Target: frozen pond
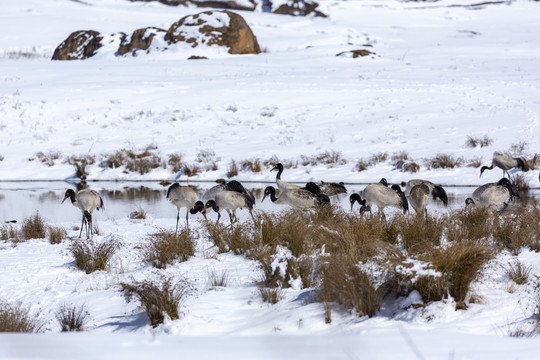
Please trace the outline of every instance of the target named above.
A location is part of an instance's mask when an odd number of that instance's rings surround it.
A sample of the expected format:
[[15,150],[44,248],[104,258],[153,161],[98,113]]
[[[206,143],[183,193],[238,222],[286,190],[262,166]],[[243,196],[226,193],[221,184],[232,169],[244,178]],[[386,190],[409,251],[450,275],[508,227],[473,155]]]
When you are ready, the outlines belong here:
[[[14,219],[18,222],[32,215],[37,211],[50,223],[73,221],[76,226],[80,220],[80,212],[67,201],[61,204],[66,190],[70,188],[76,189],[76,183],[60,182],[33,182],[0,182],[0,223]],[[131,212],[142,209],[152,218],[170,218],[173,225],[176,218],[176,209],[166,198],[167,187],[155,182],[113,182],[101,181],[88,183],[89,187],[99,192],[103,198],[105,211],[96,213],[94,218],[97,222],[105,220],[113,220],[128,217]],[[275,183],[243,183],[245,187],[254,193],[257,201],[254,210],[271,211],[278,211],[288,208],[283,206],[274,205],[269,198],[265,199],[264,203],[260,203],[264,188]],[[476,187],[449,186],[445,188],[449,198],[448,209],[456,209],[464,206],[465,197],[469,197]],[[334,204],[338,204],[348,211],[350,208],[348,198],[353,192],[359,192],[365,188],[366,184],[345,184],[348,190],[348,194],[330,198]],[[215,182],[190,182],[189,185],[196,187],[201,197],[205,190],[215,185]],[[428,211],[446,211],[439,200],[429,204]],[[526,195],[540,200],[540,189],[533,189]],[[240,218],[247,216],[247,212],[239,210],[238,214]],[[185,215],[185,210],[181,209],[181,217]],[[199,213],[194,219],[203,217]],[[353,211],[358,211],[358,203]],[[215,219],[215,213],[209,217]],[[182,182],[181,186],[189,183]]]

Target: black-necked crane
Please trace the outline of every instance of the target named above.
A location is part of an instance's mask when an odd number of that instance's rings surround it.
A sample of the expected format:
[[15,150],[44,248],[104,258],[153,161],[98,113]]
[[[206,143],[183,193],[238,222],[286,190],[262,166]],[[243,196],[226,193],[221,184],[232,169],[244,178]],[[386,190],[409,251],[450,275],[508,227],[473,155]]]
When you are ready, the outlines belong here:
[[289,183],[282,180],[281,181],[281,176],[283,172],[284,168],[284,167],[281,163],[277,163],[271,170],[272,171],[277,170],[278,172],[276,175],[276,183],[280,191],[291,189],[298,189],[301,187],[298,185]]
[[179,221],[179,217],[180,209],[184,207],[186,208],[186,227],[190,228],[189,227],[188,218],[189,213],[194,214],[204,209],[204,205],[201,208],[202,202],[197,203],[197,193],[192,187],[188,186],[182,186],[177,183],[173,183],[168,189],[166,197],[171,203],[177,207],[177,217],[176,228],[175,232],[177,235]]
[[388,187],[381,183],[374,183],[368,185],[362,192],[361,198],[362,197],[365,204],[360,203],[362,205],[360,210],[361,214],[366,211],[371,211],[372,205],[376,205],[379,213],[382,217],[385,217],[384,212],[384,208],[390,206],[402,209],[404,213],[408,211],[408,203],[406,198],[399,185],[393,185]]
[[205,209],[202,211],[205,215],[206,209],[210,208],[218,213],[218,218],[216,224],[218,223],[221,216],[221,210],[226,210],[229,215],[231,223],[231,227],[238,220],[236,216],[236,209],[247,208],[255,224],[257,224],[253,216],[252,212],[254,204],[252,200],[249,195],[244,194],[234,191],[225,190],[220,192],[216,194],[215,198],[207,201],[205,205]]
[[263,199],[261,201],[262,203],[267,196],[270,196],[271,201],[275,204],[280,205],[288,205],[294,209],[303,210],[316,207],[321,205],[330,203],[328,197],[322,194],[318,195],[308,190],[298,188],[285,190],[280,191],[279,197],[276,197],[276,188],[269,186],[265,188]]
[[405,188],[404,195],[410,199],[410,194],[413,187],[421,184],[425,184],[429,189],[430,196],[434,199],[439,199],[443,202],[444,206],[448,206],[448,197],[446,192],[441,185],[437,185],[430,181],[421,179],[412,179],[407,182]]
[[519,194],[512,183],[506,178],[502,178],[496,183],[488,183],[479,187],[473,192],[472,197],[467,198],[465,201],[466,205],[473,205],[495,211],[504,205],[503,210],[508,206],[508,201],[513,199],[513,197],[519,197]]
[[93,234],[92,215],[93,211],[103,209],[103,201],[100,195],[96,191],[89,189],[84,189],[80,190],[76,193],[71,189],[66,190],[64,198],[61,203],[62,203],[69,198],[72,204],[76,207],[80,209],[82,213],[82,220],[79,238],[81,238],[82,234],[83,227],[86,227],[86,232],[87,238]]
[[427,184],[423,183],[418,184],[413,186],[409,193],[408,199],[410,204],[414,209],[417,215],[425,215],[428,213],[426,208],[430,200],[430,196],[431,192]]
[[526,168],[525,161],[521,158],[503,154],[498,153],[494,153],[491,166],[481,166],[480,177],[481,177],[484,171],[493,169],[495,166],[503,170],[503,178],[506,174],[509,177],[508,171],[514,168],[518,168],[525,172]]
[[347,190],[343,183],[327,182],[321,181],[321,185],[318,185],[320,189],[322,194],[329,196],[333,196],[347,193]]
[[223,191],[232,191],[240,193],[248,196],[253,204],[255,203],[255,199],[254,195],[250,192],[239,182],[235,180],[232,180],[228,182],[223,179],[219,179],[219,184],[212,187],[205,192],[202,197],[202,201],[214,200],[217,194]]

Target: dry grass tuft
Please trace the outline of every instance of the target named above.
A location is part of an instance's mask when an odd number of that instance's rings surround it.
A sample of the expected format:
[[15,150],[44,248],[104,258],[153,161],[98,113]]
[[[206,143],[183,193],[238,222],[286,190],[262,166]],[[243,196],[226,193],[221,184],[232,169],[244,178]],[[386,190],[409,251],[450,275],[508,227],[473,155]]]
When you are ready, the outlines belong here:
[[0,332],[36,333],[41,331],[43,327],[43,323],[38,318],[39,314],[32,314],[28,308],[21,305],[12,305],[0,299]]
[[75,167],[76,175],[79,179],[85,179],[88,175],[86,168],[89,165],[94,165],[96,160],[95,156],[89,155],[81,155],[77,156],[73,155],[66,158],[65,162]]
[[58,244],[62,242],[67,236],[67,231],[64,229],[60,227],[48,226],[49,242],[52,244]]
[[[35,158],[36,158],[43,163],[50,167],[55,165],[55,161],[59,159],[61,157],[61,153],[58,151],[52,150],[46,153],[41,152],[41,151],[35,154]],[[35,159],[30,157],[29,161],[33,161]]]
[[145,310],[151,325],[155,327],[164,322],[165,318],[165,314],[172,320],[179,320],[179,316],[178,308],[188,294],[191,287],[187,281],[182,279],[174,283],[171,277],[162,277],[156,282],[146,281],[129,284],[121,283],[122,291],[129,302],[135,294],[140,301]]
[[76,265],[79,269],[83,270],[88,274],[100,270],[107,270],[111,259],[120,246],[120,242],[113,238],[108,238],[99,243],[91,239],[83,240],[75,240],[70,246],[70,250],[74,257],[75,257]]
[[214,243],[218,248],[219,253],[224,253],[232,251],[237,255],[248,254],[253,247],[253,226],[249,223],[235,223],[232,228],[218,224],[207,222],[206,227]]
[[472,207],[453,211],[452,210],[448,216],[446,231],[446,236],[449,241],[477,240],[489,237],[492,234],[493,222],[492,212],[485,208]]
[[135,210],[134,210],[130,213],[128,217],[131,219],[136,220],[143,220],[147,218],[148,212],[141,207],[140,206]]
[[46,225],[44,219],[39,215],[39,211],[36,214],[29,218],[24,219],[21,228],[21,232],[25,240],[34,239],[40,239],[46,237]]
[[217,162],[221,159],[218,157],[216,157],[215,151],[208,149],[204,150],[200,150],[197,155],[196,160],[201,166],[202,167],[204,171],[214,171],[218,169],[218,167]]
[[522,206],[514,216],[496,218],[494,222],[493,237],[496,243],[508,249],[516,256],[522,248],[527,246],[536,251],[540,250],[540,224],[538,220],[540,217],[540,209],[536,208],[529,210]]
[[250,171],[255,173],[259,173],[262,172],[262,163],[260,159],[252,159],[250,160],[245,160],[241,162],[241,168],[246,171]]
[[105,167],[113,168],[117,168],[122,166],[126,166],[126,171],[137,172],[141,174],[145,174],[156,168],[160,167],[161,163],[161,158],[156,152],[158,147],[154,145],[147,145],[146,147],[139,151],[131,149],[121,149],[110,155],[104,155],[105,159],[103,163]]
[[514,261],[516,262],[511,263],[503,267],[506,273],[513,282],[519,285],[525,284],[529,281],[531,270],[532,272],[532,267],[524,265],[524,264],[518,261]]
[[306,166],[310,165],[314,166],[322,164],[327,165],[327,167],[332,167],[346,164],[347,160],[343,156],[341,152],[333,150],[329,151],[325,151],[316,155],[309,156],[301,155],[300,158],[300,162],[302,166]]
[[475,137],[471,136],[467,136],[467,139],[465,143],[466,146],[471,148],[475,148],[479,146],[482,148],[485,147],[489,146],[493,144],[493,140],[486,135],[485,135],[481,137],[479,136]]
[[263,302],[267,302],[271,304],[275,304],[279,302],[283,297],[283,291],[282,289],[278,287],[272,288],[265,287],[264,284],[259,283],[257,286]]
[[238,169],[238,167],[235,161],[233,159],[229,165],[227,172],[227,178],[232,178],[238,175],[239,174]]
[[4,225],[0,227],[0,239],[4,241],[8,241],[10,240],[16,243],[20,241],[19,232],[16,226],[8,225]]
[[228,286],[230,278],[228,273],[226,270],[219,273],[217,273],[215,269],[212,269],[208,271],[208,275],[209,283],[212,287],[224,287]]
[[443,233],[443,221],[440,219],[429,215],[424,216],[416,216],[402,217],[399,223],[399,231],[401,235],[403,246],[410,254],[421,253],[432,247],[440,245],[440,243]]
[[512,184],[516,187],[517,187],[519,194],[523,194],[527,193],[530,189],[530,185],[527,179],[524,175],[520,174],[516,174],[513,178]]
[[83,331],[85,326],[90,319],[90,315],[85,306],[84,305],[78,306],[75,305],[69,306],[66,304],[62,304],[56,312],[56,319],[60,325],[63,332],[77,331]]
[[169,265],[176,261],[184,262],[188,260],[190,256],[193,256],[195,252],[195,247],[192,233],[187,229],[183,229],[177,234],[173,231],[162,230],[150,238],[143,248],[144,259],[149,262],[155,267],[161,269],[165,268]]
[[426,165],[430,168],[434,169],[445,168],[452,168],[461,167],[465,160],[461,157],[455,157],[450,154],[437,154],[434,158],[425,160]]
[[184,164],[184,169],[183,167],[184,173],[185,175],[189,177],[195,176],[200,173],[201,169],[198,165],[194,164]]
[[181,171],[184,165],[182,159],[182,154],[176,153],[174,153],[169,155],[167,163],[169,165],[172,167],[171,169],[173,173],[177,173]]
[[381,308],[383,300],[383,289],[374,285],[372,279],[353,262],[347,257],[334,255],[322,260],[320,273],[321,279],[321,283],[319,295],[320,301],[325,302],[335,302],[344,306],[351,311],[355,311],[360,316],[367,316],[372,317]]
[[435,270],[442,274],[440,277],[426,276],[417,280],[415,284],[416,289],[420,292],[425,302],[442,300],[448,293],[453,297],[458,306],[463,306],[468,292],[470,284],[476,277],[480,270],[495,254],[493,250],[486,244],[470,242],[457,242],[445,248],[433,248],[427,253],[421,256],[422,260],[433,264]]

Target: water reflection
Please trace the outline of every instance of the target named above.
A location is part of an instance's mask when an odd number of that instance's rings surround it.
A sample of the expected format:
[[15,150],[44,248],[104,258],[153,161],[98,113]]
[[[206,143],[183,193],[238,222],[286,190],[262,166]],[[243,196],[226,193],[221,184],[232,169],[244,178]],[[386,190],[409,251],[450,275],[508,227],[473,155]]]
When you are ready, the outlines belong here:
[[[144,210],[152,218],[169,218],[174,219],[176,215],[176,208],[170,204],[166,197],[168,185],[163,185],[158,182],[89,182],[82,184],[59,182],[40,182],[12,183],[6,182],[0,184],[0,223],[10,220],[21,221],[37,212],[50,222],[79,221],[80,212],[74,211],[73,206],[67,203],[61,204],[65,191],[69,188],[88,187],[99,192],[104,200],[104,214],[98,212],[97,219],[105,219],[112,220],[128,216],[135,210]],[[428,207],[428,211],[446,211],[463,207],[465,199],[473,192],[476,187],[444,187],[448,195],[448,208],[443,208],[441,201],[432,201]],[[264,189],[269,183],[244,183],[245,187],[253,193],[256,199],[255,210],[272,211],[280,211],[287,208],[273,204],[268,198],[261,204]],[[346,185],[349,193],[331,198],[332,203],[343,207],[347,212],[350,208],[348,198],[351,193],[362,191],[366,185]],[[519,202],[537,202],[540,198],[540,189],[532,189],[526,196],[522,196]],[[213,182],[190,184],[195,187],[200,197],[208,189],[216,184]],[[239,216],[243,216],[243,212],[239,211]]]

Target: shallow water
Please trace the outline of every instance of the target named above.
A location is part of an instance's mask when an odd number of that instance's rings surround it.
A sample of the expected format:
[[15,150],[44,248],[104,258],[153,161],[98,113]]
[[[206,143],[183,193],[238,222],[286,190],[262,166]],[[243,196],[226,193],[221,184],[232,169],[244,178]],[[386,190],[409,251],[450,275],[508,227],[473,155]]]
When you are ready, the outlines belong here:
[[[33,215],[37,212],[49,222],[80,221],[80,212],[72,206],[68,200],[61,205],[66,190],[70,188],[76,189],[77,183],[59,182],[37,182],[0,182],[0,223],[11,220],[20,222],[24,219]],[[124,217],[128,217],[131,212],[142,209],[152,218],[176,218],[176,209],[166,198],[167,186],[163,186],[156,182],[101,182],[89,182],[88,186],[101,194],[104,202],[104,211],[96,213],[95,220],[112,220]],[[463,207],[465,198],[471,195],[476,187],[449,186],[445,188],[449,199],[448,208],[443,208],[441,201],[433,201],[428,207],[428,211],[442,212]],[[245,187],[254,193],[256,200],[255,210],[270,211],[279,211],[289,208],[272,204],[268,198],[261,204],[263,189],[270,183],[244,183]],[[332,203],[339,205],[348,211],[350,207],[347,197],[354,192],[360,192],[366,186],[357,184],[346,184],[349,193],[331,198]],[[196,187],[200,196],[209,188],[217,184],[213,182],[190,182],[189,185]],[[540,200],[540,189],[533,189],[521,199],[531,199]],[[239,217],[247,216],[247,212],[239,210]],[[185,209],[181,209],[180,217],[185,216]],[[354,212],[359,210],[357,203]]]

